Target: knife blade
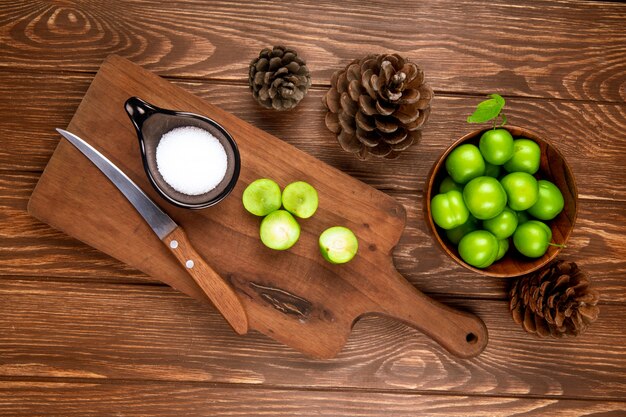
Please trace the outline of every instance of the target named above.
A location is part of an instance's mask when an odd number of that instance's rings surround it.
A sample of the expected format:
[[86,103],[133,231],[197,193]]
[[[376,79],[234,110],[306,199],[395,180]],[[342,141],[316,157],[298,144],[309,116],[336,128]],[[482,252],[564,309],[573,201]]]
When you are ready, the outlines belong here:
[[238,334],[245,334],[248,329],[248,320],[244,307],[233,289],[198,253],[193,247],[182,227],[178,225],[149,198],[125,173],[95,148],[73,133],[57,128],[56,130],[82,153],[111,181],[144,219],[159,238],[173,254],[186,271],[202,289],[218,310]]

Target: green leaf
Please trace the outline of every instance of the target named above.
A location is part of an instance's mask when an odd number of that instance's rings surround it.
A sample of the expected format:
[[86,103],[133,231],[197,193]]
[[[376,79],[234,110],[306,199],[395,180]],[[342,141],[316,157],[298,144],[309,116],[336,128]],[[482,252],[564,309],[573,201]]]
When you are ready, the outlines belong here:
[[488,97],[490,97],[496,101],[497,103],[501,105],[501,108],[504,107],[505,103],[505,101],[503,97],[502,97],[498,94],[492,94]]
[[491,94],[489,99],[479,103],[474,113],[467,118],[467,123],[481,123],[486,122],[495,118],[499,115],[501,111],[505,104],[505,100],[501,96],[497,94]]

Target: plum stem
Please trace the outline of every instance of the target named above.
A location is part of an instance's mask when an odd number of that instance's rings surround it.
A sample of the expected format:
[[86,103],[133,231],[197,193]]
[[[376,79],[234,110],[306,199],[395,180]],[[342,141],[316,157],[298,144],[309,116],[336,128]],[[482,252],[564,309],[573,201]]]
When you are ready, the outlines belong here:
[[[495,117],[493,119],[493,130],[494,130],[498,127],[502,127],[506,124],[507,120],[506,115],[505,117],[504,113],[500,113]],[[499,126],[497,126],[497,122],[499,117],[501,121],[501,122]]]

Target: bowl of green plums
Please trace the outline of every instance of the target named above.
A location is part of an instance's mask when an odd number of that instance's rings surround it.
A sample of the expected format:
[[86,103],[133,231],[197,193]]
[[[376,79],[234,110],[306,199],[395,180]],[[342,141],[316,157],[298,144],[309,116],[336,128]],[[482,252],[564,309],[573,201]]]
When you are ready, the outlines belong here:
[[554,259],[565,246],[572,231],[577,214],[577,190],[573,174],[563,156],[554,146],[528,129],[512,126],[477,130],[464,136],[451,145],[433,166],[426,183],[424,211],[427,224],[441,248],[458,263],[469,269],[488,276],[505,278],[523,275],[535,271]]

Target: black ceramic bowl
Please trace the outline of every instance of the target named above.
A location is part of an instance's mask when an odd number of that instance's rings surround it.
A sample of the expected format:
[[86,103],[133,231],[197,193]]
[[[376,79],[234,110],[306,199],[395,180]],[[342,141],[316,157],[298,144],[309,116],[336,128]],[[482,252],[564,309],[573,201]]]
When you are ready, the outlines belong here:
[[[159,194],[170,203],[183,208],[198,209],[209,207],[216,204],[226,197],[234,188],[238,180],[240,169],[240,156],[236,143],[229,133],[220,125],[210,118],[196,114],[159,108],[136,97],[130,97],[125,104],[125,108],[135,128],[139,141],[144,168],[150,182]],[[227,155],[227,168],[225,176],[215,188],[203,194],[197,195],[190,195],[179,192],[170,186],[163,178],[157,168],[156,157],[156,150],[161,137],[166,133],[176,128],[184,126],[198,127],[207,131],[220,141]]]

